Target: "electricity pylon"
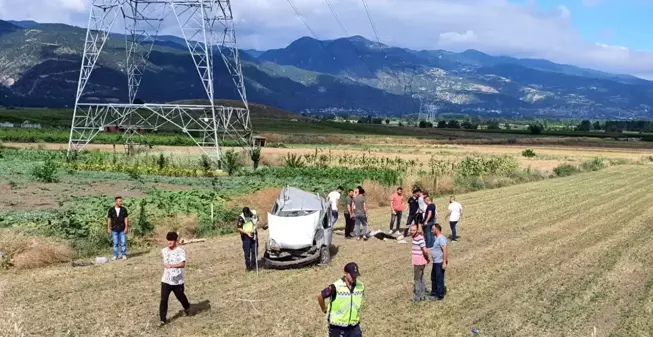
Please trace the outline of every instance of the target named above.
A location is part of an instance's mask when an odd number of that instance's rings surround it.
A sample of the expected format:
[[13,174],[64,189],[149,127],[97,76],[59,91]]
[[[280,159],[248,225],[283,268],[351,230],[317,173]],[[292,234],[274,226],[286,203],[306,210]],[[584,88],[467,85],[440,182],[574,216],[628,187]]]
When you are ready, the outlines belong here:
[[[127,144],[133,144],[135,135],[140,137],[139,130],[158,130],[166,124],[179,129],[190,137],[197,146],[220,167],[221,163],[221,142],[228,137],[250,151],[253,147],[253,137],[247,98],[236,39],[230,0],[93,0],[90,12],[68,146],[68,155],[87,146],[98,133],[105,131],[105,127],[116,126],[125,130],[124,138]],[[148,59],[161,26],[165,19],[171,15],[175,18],[201,81],[208,104],[139,104],[135,102],[142,78],[146,75]],[[97,98],[89,97],[92,91],[87,89],[92,72],[96,67],[114,24],[120,18],[124,20],[126,57],[124,64],[124,70],[127,76],[128,101],[121,103],[112,102],[98,103]],[[215,105],[214,76],[214,53],[219,54],[238,92],[244,107],[240,108]]]

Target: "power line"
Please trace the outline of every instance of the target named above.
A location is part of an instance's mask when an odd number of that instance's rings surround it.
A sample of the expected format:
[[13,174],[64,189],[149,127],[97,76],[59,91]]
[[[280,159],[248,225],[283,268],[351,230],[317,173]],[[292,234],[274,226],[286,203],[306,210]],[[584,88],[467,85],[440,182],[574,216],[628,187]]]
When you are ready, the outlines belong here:
[[[372,28],[377,43],[382,44],[379,37],[376,27],[367,3],[366,0],[362,0],[363,5],[370,24]],[[404,91],[404,96],[405,94],[405,85],[402,80],[399,79],[399,77],[392,68],[393,67],[389,67],[390,72],[393,77],[397,80],[398,84],[402,86]],[[384,58],[388,60],[388,56],[385,52],[383,48],[380,48],[381,52],[384,54]]]
[[319,40],[316,33],[315,32],[305,20],[301,14],[301,13],[292,0],[287,0],[287,1],[292,8],[303,23],[315,39],[319,41]]
[[349,34],[346,29],[342,22],[338,16],[335,10],[330,1],[331,0],[325,0],[329,8],[335,19],[339,25],[341,29],[345,35],[345,37],[349,36]]
[[[347,30],[337,14],[337,13],[332,5],[330,0],[325,0],[332,14],[339,25],[341,29],[345,35],[345,37],[349,36],[349,34]],[[350,41],[349,41],[353,49],[353,50],[357,56],[358,60],[367,70],[371,75],[373,77],[377,76],[376,75],[376,74],[363,59],[361,55],[355,45],[355,44]]]
[[378,43],[381,43],[378,35],[377,30],[368,7],[366,0],[362,0],[367,16],[371,26],[376,39]]
[[[374,35],[376,39],[377,43],[382,44],[379,37],[378,32],[370,11],[366,0],[361,0],[363,4],[365,11],[372,29]],[[410,86],[412,92],[412,84],[414,80],[415,72],[414,68],[411,77],[410,84],[404,83],[392,68],[393,67],[389,67],[390,72],[397,81],[402,87],[403,91],[403,97],[406,93],[407,86]],[[381,50],[387,60],[389,58],[382,47]],[[402,101],[402,111],[403,109],[403,99]]]

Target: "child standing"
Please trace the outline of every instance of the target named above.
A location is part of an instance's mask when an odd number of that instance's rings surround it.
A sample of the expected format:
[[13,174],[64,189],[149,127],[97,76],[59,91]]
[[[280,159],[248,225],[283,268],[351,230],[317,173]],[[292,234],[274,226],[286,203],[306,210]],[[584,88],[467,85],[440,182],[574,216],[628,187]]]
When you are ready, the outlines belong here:
[[175,232],[170,232],[166,234],[167,247],[162,250],[164,269],[165,267],[161,283],[161,291],[160,314],[161,326],[167,323],[168,300],[171,291],[175,296],[183,306],[185,314],[188,315],[190,306],[189,302],[184,292],[184,270],[186,262],[186,255],[184,249],[178,247],[178,234]]

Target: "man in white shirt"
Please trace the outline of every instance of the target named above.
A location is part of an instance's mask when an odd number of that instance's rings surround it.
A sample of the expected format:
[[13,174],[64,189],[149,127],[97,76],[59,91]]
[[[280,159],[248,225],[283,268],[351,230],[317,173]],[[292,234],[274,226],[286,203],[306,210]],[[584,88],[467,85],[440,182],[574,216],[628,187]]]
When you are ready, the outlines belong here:
[[463,207],[460,203],[455,200],[455,196],[452,195],[450,198],[450,204],[448,207],[448,212],[447,216],[449,220],[450,226],[452,233],[452,241],[457,241],[456,226],[459,222],[463,214]]
[[338,204],[341,197],[341,194],[343,190],[343,186],[339,186],[336,190],[329,193],[327,197],[327,200],[331,203],[332,217],[332,227],[337,222],[338,216]]
[[419,191],[418,203],[419,207],[418,214],[418,223],[422,225],[424,225],[424,221],[426,220],[426,211],[427,205],[425,201],[425,197],[429,196],[423,191]]
[[162,250],[164,268],[164,272],[161,281],[160,323],[162,325],[167,324],[168,298],[172,291],[182,305],[186,314],[189,315],[190,304],[184,292],[185,291],[184,270],[186,262],[186,255],[185,250],[177,246],[178,236],[177,232],[170,232],[166,234],[167,247]]

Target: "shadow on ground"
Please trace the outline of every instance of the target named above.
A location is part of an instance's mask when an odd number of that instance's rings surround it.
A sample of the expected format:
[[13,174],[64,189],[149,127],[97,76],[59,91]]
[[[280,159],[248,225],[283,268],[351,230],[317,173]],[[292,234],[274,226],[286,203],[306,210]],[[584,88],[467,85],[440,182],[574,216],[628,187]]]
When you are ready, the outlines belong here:
[[[188,311],[188,316],[194,316],[206,311],[210,310],[211,308],[210,300],[206,300],[196,303],[191,303],[190,307]],[[181,310],[178,312],[167,321],[171,322],[185,315],[184,310]]]

